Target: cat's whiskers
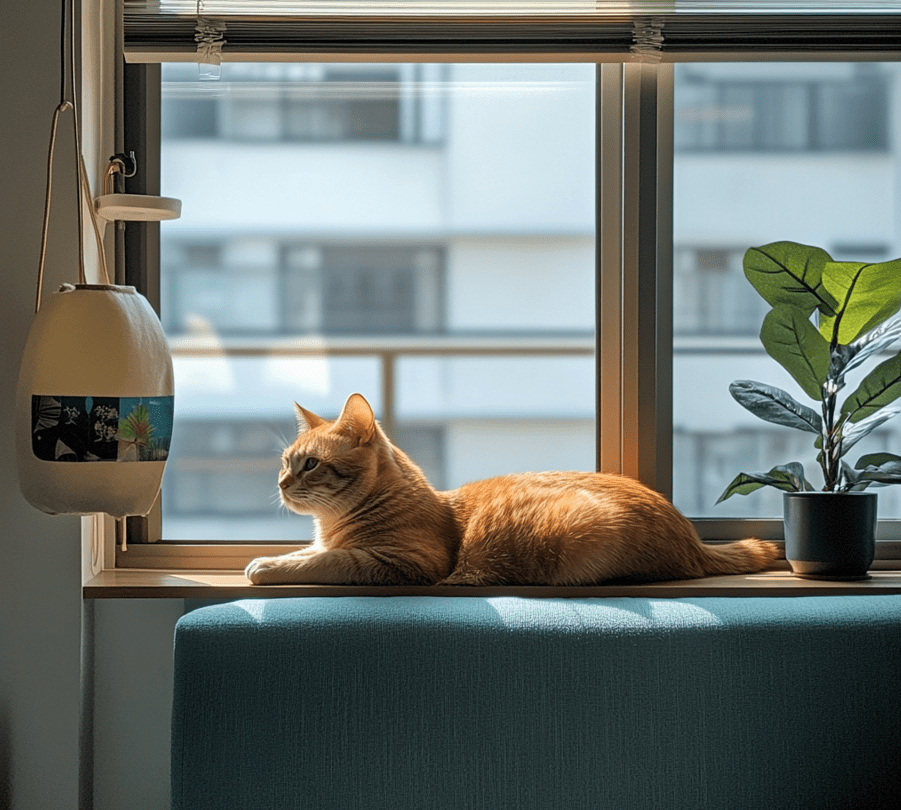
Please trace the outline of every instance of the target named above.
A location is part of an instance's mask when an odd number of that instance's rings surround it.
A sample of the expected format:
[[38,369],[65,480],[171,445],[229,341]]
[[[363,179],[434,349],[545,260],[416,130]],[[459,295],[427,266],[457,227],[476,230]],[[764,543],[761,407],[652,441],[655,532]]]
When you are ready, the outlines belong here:
[[282,455],[284,448],[292,444],[292,440],[289,440],[281,430],[277,431],[271,425],[267,425],[268,432],[270,433],[275,442],[273,448],[273,452],[279,457]]

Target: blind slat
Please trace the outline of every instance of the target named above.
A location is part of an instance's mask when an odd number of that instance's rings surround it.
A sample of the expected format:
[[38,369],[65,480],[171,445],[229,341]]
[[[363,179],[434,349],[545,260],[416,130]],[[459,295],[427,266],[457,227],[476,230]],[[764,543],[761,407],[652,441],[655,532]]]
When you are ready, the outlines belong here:
[[123,0],[125,55],[143,53],[182,55],[202,50],[231,59],[247,53],[328,53],[359,54],[484,52],[629,54],[634,53],[680,54],[778,52],[842,53],[901,52],[901,2],[836,2],[736,0],[719,4],[677,0],[673,2],[615,2],[611,0],[452,0],[375,2],[371,0],[318,1],[278,0],[204,0]]

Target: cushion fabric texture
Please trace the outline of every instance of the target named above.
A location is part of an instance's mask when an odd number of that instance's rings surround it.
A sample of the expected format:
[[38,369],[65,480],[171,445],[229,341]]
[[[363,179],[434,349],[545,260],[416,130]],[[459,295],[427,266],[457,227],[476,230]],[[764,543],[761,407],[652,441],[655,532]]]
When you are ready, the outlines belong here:
[[183,616],[176,629],[172,762],[172,810],[589,810],[815,809],[897,807],[901,774],[901,595],[796,598],[584,599],[365,597],[248,600],[198,609]]

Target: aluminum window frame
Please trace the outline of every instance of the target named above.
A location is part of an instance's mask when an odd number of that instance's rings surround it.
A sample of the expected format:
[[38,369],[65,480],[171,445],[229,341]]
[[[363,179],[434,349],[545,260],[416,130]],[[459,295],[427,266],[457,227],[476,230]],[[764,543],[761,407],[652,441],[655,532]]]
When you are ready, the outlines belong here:
[[[596,361],[596,434],[597,470],[630,475],[670,498],[672,494],[673,446],[673,61],[751,61],[747,54],[686,54],[664,61],[601,61],[579,54],[558,61],[596,62],[596,257],[595,261],[596,319],[594,350]],[[115,568],[235,570],[261,554],[285,553],[304,544],[232,541],[153,542],[162,536],[159,503],[148,518],[129,518],[125,532],[129,549],[113,548],[112,532],[106,532],[107,559],[115,559]],[[138,176],[128,181],[127,191],[159,194],[160,120],[160,64],[131,64],[125,66],[121,103],[124,139],[144,158]],[[116,250],[121,279],[143,291],[154,306],[159,307],[159,224],[130,223]],[[693,521],[704,541],[723,542],[750,536],[781,541],[782,519],[697,518]],[[901,520],[879,521],[877,559],[901,559]],[[858,61],[885,59],[885,54],[841,54],[815,54],[813,60]],[[792,61],[785,53],[757,54],[752,61]],[[507,54],[498,54],[497,61],[550,61]],[[434,61],[434,54],[399,56],[406,61]]]

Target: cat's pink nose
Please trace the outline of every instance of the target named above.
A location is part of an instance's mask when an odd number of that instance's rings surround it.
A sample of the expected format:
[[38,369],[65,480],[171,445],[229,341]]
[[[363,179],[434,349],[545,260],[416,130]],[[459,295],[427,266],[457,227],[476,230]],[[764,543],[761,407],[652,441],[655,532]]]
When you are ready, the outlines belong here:
[[284,476],[279,478],[279,485],[282,490],[286,489],[290,486],[292,482],[292,478],[289,476]]

